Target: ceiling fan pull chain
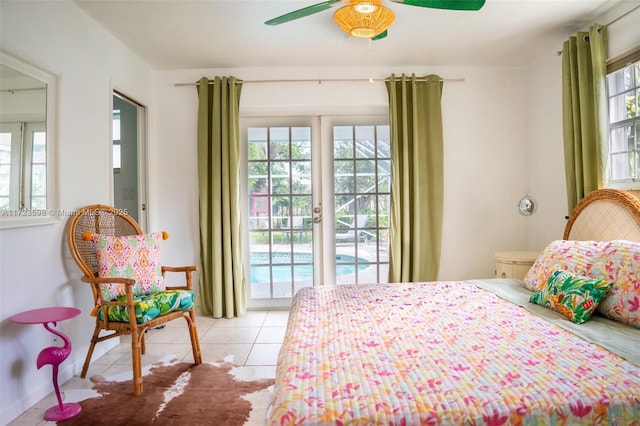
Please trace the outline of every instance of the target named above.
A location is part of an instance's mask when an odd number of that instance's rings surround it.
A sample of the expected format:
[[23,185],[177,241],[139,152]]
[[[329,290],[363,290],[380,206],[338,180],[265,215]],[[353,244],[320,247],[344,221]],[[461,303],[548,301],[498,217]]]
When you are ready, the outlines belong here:
[[372,39],[369,39],[368,42],[368,46],[369,72],[370,75],[369,80],[370,83],[373,83],[374,81],[372,73]]

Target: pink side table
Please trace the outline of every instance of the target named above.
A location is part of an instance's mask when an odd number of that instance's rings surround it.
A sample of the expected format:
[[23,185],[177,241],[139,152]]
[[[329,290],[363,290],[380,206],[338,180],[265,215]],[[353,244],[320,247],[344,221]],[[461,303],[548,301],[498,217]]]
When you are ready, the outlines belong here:
[[38,369],[47,364],[51,364],[53,371],[53,384],[59,405],[47,409],[44,415],[44,420],[55,421],[62,421],[73,417],[77,415],[81,412],[81,408],[80,404],[73,402],[63,404],[58,384],[58,369],[60,364],[67,358],[71,351],[71,343],[68,337],[50,326],[51,323],[55,327],[58,321],[68,320],[79,315],[81,311],[78,309],[70,307],[52,307],[30,310],[15,315],[11,318],[13,322],[24,324],[42,324],[49,331],[63,340],[64,344],[62,347],[57,346],[47,347],[40,352],[37,359],[37,367]]

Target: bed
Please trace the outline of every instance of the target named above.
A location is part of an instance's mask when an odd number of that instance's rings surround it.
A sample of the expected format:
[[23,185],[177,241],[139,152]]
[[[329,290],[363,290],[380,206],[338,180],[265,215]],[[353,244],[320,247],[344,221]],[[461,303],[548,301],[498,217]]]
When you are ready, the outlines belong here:
[[[609,189],[594,191],[582,200],[569,218],[563,239],[552,242],[543,250],[524,280],[502,279],[418,283],[322,286],[302,289],[294,297],[283,345],[279,354],[273,398],[267,418],[269,425],[376,424],[394,425],[429,424],[498,425],[508,424],[543,425],[603,424],[622,425],[640,424],[640,309],[636,304],[640,295],[640,201],[625,193]],[[530,302],[534,294],[538,304]]]

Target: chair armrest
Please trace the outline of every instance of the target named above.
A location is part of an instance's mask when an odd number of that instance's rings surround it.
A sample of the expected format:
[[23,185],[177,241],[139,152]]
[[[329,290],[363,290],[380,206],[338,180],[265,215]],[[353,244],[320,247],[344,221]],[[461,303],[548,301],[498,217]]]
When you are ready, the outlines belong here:
[[114,283],[119,283],[125,285],[125,293],[132,293],[132,289],[136,282],[134,279],[119,277],[92,277],[84,275],[81,279],[84,282],[91,284],[94,291],[95,303],[97,304],[99,298],[102,293],[101,290],[101,286]]
[[[133,287],[136,282],[134,279],[119,277],[93,277],[85,275],[80,279],[84,282],[91,284],[94,298],[94,307],[91,313],[92,316],[96,316],[98,309],[102,309],[103,315],[103,319],[107,324],[109,321],[107,310],[107,306],[123,306],[127,308],[129,312],[132,328],[135,324],[135,315],[134,304]],[[126,301],[118,301],[114,300],[110,301],[102,300],[100,287],[103,285],[111,284],[114,283],[119,283],[125,286]]]
[[192,290],[193,286],[192,281],[192,272],[197,271],[197,267],[191,265],[189,266],[172,267],[170,266],[161,266],[162,276],[165,277],[165,272],[183,272],[185,275],[185,285],[179,286],[166,286],[166,290],[176,290],[181,289]]
[[197,270],[197,266],[188,265],[190,266],[181,266],[177,267],[167,266],[161,266],[162,273],[167,272],[192,272]]

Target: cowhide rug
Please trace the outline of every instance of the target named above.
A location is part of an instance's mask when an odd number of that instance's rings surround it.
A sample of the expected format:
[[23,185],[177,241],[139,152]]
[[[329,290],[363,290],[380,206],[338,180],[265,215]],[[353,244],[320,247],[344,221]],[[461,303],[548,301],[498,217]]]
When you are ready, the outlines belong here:
[[[141,396],[133,396],[133,387],[132,380],[110,380],[100,376],[90,378],[94,382],[93,391],[99,395],[78,401],[82,407],[81,413],[72,419],[57,424],[67,426],[125,425],[129,426],[156,425],[214,425],[227,426],[251,424],[265,424],[267,406],[263,403],[259,408],[259,412],[252,412],[251,395],[261,391],[271,394],[267,389],[274,383],[274,379],[241,380],[237,376],[242,376],[242,370],[250,367],[239,367],[228,361],[195,365],[190,363],[178,362],[169,363],[161,361],[145,369],[149,372],[143,377],[144,391]],[[267,395],[262,395],[264,402]],[[248,422],[251,415],[252,422]]]

